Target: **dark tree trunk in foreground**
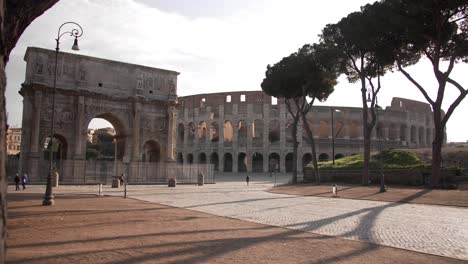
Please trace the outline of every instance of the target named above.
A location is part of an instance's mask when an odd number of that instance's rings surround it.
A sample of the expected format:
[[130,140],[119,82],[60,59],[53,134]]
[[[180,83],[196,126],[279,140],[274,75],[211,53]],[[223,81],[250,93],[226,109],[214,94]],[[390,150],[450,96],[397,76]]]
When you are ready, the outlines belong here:
[[[33,0],[0,0],[0,138],[1,136],[0,145],[0,263],[4,263],[6,258],[7,214],[6,194],[7,190],[7,177],[5,169],[6,165],[6,131],[7,125],[5,103],[5,97],[6,81],[5,68],[11,52],[21,35],[33,20],[42,14],[48,9],[58,2],[58,0],[43,0],[39,1]],[[50,43],[54,43],[52,39]]]
[[316,177],[316,184],[319,185],[321,184],[321,181],[318,166],[316,151],[315,141],[313,135],[313,133],[308,124],[306,115],[308,111],[306,113],[302,115],[302,119],[304,127],[306,131],[307,136],[309,140],[309,145],[311,148],[312,156],[312,160],[314,168],[314,173]]

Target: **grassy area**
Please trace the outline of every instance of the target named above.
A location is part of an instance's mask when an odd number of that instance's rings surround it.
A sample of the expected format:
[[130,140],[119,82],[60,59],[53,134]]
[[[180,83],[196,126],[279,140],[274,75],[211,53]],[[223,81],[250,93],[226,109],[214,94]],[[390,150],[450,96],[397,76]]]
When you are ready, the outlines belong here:
[[[429,164],[420,159],[416,153],[404,150],[385,150],[380,153],[371,154],[370,169],[379,169],[382,165],[384,169],[405,169],[420,168],[429,166]],[[363,154],[356,155],[342,158],[335,161],[335,165],[332,164],[332,161],[322,162],[318,164],[320,169],[328,169],[351,170],[359,170],[363,168]],[[306,166],[309,167],[313,167],[312,162]]]

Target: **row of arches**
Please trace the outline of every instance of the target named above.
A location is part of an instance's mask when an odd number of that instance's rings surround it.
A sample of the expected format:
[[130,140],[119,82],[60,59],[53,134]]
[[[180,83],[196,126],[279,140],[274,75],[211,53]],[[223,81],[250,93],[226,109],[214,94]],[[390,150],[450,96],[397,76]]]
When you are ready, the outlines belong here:
[[[432,129],[413,125],[409,127],[405,124],[379,122],[376,127],[375,133],[377,138],[395,141],[404,141],[423,145],[430,145],[433,133]],[[186,128],[183,123],[179,123],[177,133],[177,142],[182,145],[185,141],[192,142],[196,139],[203,142],[207,140],[214,142],[218,142],[220,138],[220,126],[215,120],[208,126],[205,121],[201,121],[197,126],[194,122],[190,122]],[[226,120],[222,127],[222,135],[224,142],[232,142],[235,133],[238,141],[249,139],[255,140],[264,138],[264,121],[258,119],[249,124],[246,120],[241,120],[234,124],[229,120]],[[362,137],[362,127],[358,121],[351,121],[346,124],[337,120],[334,124],[334,138],[345,138],[356,139]],[[323,120],[319,121],[318,128],[314,126],[313,122],[309,120],[309,125],[314,131],[314,135],[320,138],[331,138],[332,129],[329,121]],[[279,142],[281,137],[280,120],[271,120],[268,125],[267,135],[270,143]],[[287,142],[292,142],[292,122],[290,119],[285,126],[285,137]],[[303,141],[308,142],[307,134],[303,127]],[[248,129],[252,130],[249,137]]]
[[[293,172],[293,153],[287,153],[282,162],[280,155],[277,153],[269,153],[267,159],[267,163],[264,162],[264,154],[257,152],[253,153],[250,158],[245,152],[238,153],[236,157],[231,153],[225,153],[221,158],[217,152],[213,152],[208,156],[206,153],[202,152],[196,156],[190,152],[184,157],[184,153],[178,153],[177,158],[177,164],[186,164],[190,165],[195,163],[202,164],[206,164],[208,163],[213,165],[215,171],[232,172],[236,171],[239,172],[247,172],[248,168],[247,163],[251,162],[251,169],[249,172],[255,172],[280,171],[284,165],[285,172]],[[312,153],[305,153],[302,157],[301,161],[302,161],[301,165],[304,166],[312,161]],[[322,153],[318,157],[319,161],[328,161],[330,156],[326,153]],[[335,159],[339,159],[344,157],[344,155],[340,153],[335,155]],[[234,169],[234,158],[236,158],[236,162],[237,166],[235,171]],[[222,161],[222,169],[220,166]],[[268,167],[264,167],[266,163]]]

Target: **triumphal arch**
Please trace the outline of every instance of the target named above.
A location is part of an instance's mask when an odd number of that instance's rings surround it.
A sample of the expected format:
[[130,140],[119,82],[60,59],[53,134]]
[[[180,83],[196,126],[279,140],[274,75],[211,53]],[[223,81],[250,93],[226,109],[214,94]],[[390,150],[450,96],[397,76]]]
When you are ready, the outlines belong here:
[[[26,76],[20,92],[23,97],[22,147],[20,171],[28,173],[31,181],[43,181],[47,178],[49,152],[52,148],[54,163],[60,173],[60,181],[72,183],[87,183],[109,181],[113,176],[125,173],[129,182],[157,182],[167,180],[170,165],[175,162],[175,135],[177,112],[177,80],[178,72],[114,61],[98,58],[61,52],[58,56],[57,67],[57,77],[55,93],[55,105],[53,101],[53,88],[55,57],[55,51],[33,47],[28,47],[24,58],[27,63]],[[115,127],[115,160],[97,162],[86,158],[86,149],[88,137],[88,125],[93,118],[104,118]],[[51,131],[52,112],[54,109],[54,140],[58,142],[54,145],[46,143]]]

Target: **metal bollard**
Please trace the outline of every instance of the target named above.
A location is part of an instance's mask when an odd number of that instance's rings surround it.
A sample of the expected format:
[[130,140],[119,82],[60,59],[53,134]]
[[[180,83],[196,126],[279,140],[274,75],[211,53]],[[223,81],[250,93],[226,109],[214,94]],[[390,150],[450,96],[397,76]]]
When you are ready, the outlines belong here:
[[102,196],[102,188],[103,184],[101,183],[99,183],[98,186],[98,196]]
[[335,183],[335,185],[333,185],[332,189],[333,197],[337,197],[338,195],[338,187]]
[[124,182],[124,198],[127,198],[127,184],[128,183]]

